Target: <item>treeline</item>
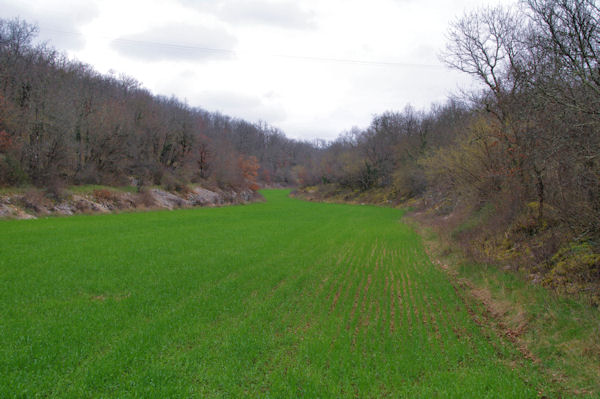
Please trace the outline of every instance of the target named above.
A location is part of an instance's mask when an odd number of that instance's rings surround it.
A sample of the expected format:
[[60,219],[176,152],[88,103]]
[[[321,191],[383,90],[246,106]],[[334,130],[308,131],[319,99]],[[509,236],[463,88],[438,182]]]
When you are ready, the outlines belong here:
[[355,128],[341,135],[334,141],[328,145],[318,158],[318,162],[302,167],[299,174],[300,183],[305,186],[332,183],[341,187],[355,190],[364,191],[376,188],[387,188],[394,199],[410,199],[421,195],[433,187],[426,175],[426,169],[422,161],[429,155],[434,148],[446,148],[469,124],[474,112],[461,101],[452,100],[442,105],[436,105],[428,112],[418,111],[409,105],[401,112],[387,112],[374,117],[369,127],[365,129]]
[[[397,199],[419,196],[442,214],[454,214],[462,210],[463,220],[456,233],[467,232],[465,218],[477,216],[479,225],[487,223],[487,229],[480,228],[479,234],[464,235],[470,242],[477,241],[483,254],[491,252],[489,240],[496,240],[496,250],[502,246],[505,255],[527,257],[530,264],[545,265],[549,282],[575,275],[585,282],[600,282],[600,22],[600,11],[594,0],[526,0],[517,9],[501,8],[485,8],[466,14],[451,25],[448,35],[448,45],[441,58],[450,66],[476,77],[484,88],[421,113],[409,107],[401,112],[388,112],[374,118],[368,129],[351,131],[332,143],[317,163],[306,168],[301,175],[305,184],[330,183],[359,191],[385,189]],[[532,237],[538,237],[527,245],[518,247]]]
[[257,188],[259,184],[296,184],[294,168],[313,156],[315,149],[311,144],[288,139],[277,129],[265,124],[256,124],[191,107],[176,99],[153,95],[132,78],[102,75],[88,65],[70,60],[48,45],[35,45],[37,27],[19,19],[0,21],[0,187],[27,184],[46,186],[72,184],[143,185],[162,185],[172,190],[193,182],[204,182],[224,188]]

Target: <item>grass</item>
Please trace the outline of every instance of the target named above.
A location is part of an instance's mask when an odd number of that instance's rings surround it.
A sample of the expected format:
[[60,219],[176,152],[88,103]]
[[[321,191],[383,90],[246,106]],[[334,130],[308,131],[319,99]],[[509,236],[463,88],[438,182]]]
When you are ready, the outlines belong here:
[[491,204],[487,204],[480,209],[472,213],[472,215],[459,225],[451,232],[451,236],[454,238],[462,233],[470,230],[479,226],[483,223],[493,214],[494,210],[494,206]]
[[[455,282],[468,282],[468,286],[464,295],[468,297],[470,293],[484,293],[483,300],[494,315],[495,322],[501,323],[500,334],[509,331],[515,333],[519,346],[527,348],[540,366],[545,379],[552,382],[555,387],[553,392],[556,397],[600,397],[600,312],[584,300],[579,300],[559,295],[538,285],[532,285],[528,280],[527,276],[514,270],[508,271],[498,265],[477,263],[464,258],[459,251],[454,251],[444,244],[438,235],[429,230],[424,230],[423,234],[427,246],[452,274]],[[482,298],[480,294],[476,301],[481,302]]]
[[[67,192],[75,194],[87,194],[91,193],[96,190],[106,190],[115,192],[128,192],[135,193],[138,189],[134,186],[124,186],[116,187],[112,186],[96,185],[75,185],[69,186],[66,190]],[[43,190],[32,186],[24,186],[22,187],[0,187],[0,195],[20,194],[24,194],[28,191],[35,190]]]
[[0,187],[0,195],[22,194],[23,194],[27,191],[33,189],[33,187],[31,186],[25,186],[21,187]]
[[492,297],[500,301],[508,301],[505,318],[512,325],[527,323],[520,338],[545,367],[547,376],[561,386],[564,395],[576,393],[583,395],[588,393],[592,396],[600,395],[600,319],[597,308],[591,307],[571,299],[555,295],[541,287],[532,287],[524,278],[513,273],[507,273],[496,266],[468,263],[462,263],[459,268],[459,273],[490,292]]
[[129,192],[133,193],[137,192],[137,187],[133,186],[122,186],[118,187],[99,185],[75,185],[73,186],[69,186],[68,191],[75,194],[84,194],[91,193],[97,190],[104,190],[120,192]]
[[108,215],[91,215],[23,221],[5,221],[0,224],[0,397],[144,397],[169,398],[269,397],[273,398],[386,397],[528,398],[553,391],[536,364],[524,358],[516,348],[473,320],[470,310],[442,270],[432,265],[415,230],[399,222],[402,212],[389,208],[313,203],[287,198],[287,191],[265,190],[266,203],[232,207]]

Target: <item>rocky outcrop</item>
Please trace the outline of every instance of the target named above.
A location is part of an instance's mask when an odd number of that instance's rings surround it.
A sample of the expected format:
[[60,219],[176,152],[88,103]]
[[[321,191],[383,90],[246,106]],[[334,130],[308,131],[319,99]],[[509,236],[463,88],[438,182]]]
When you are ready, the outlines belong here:
[[151,189],[150,194],[153,199],[155,204],[160,208],[165,208],[170,210],[178,208],[188,207],[192,204],[188,200],[172,193],[163,190],[157,189]]
[[251,190],[217,190],[213,191],[200,187],[195,187],[184,193],[175,193],[155,188],[139,193],[124,192],[108,189],[95,190],[84,194],[72,194],[67,193],[60,199],[51,199],[40,190],[31,190],[25,193],[15,194],[0,194],[0,218],[17,219],[29,219],[46,216],[55,215],[65,216],[86,213],[108,213],[112,212],[140,210],[189,208],[199,206],[222,206],[254,202],[262,199],[261,195]]
[[29,214],[18,207],[9,203],[0,203],[0,218],[23,219],[33,219],[36,217],[30,214]]
[[192,192],[187,195],[187,200],[193,205],[205,206],[218,204],[220,200],[222,200],[218,193],[205,189],[201,187],[195,187]]

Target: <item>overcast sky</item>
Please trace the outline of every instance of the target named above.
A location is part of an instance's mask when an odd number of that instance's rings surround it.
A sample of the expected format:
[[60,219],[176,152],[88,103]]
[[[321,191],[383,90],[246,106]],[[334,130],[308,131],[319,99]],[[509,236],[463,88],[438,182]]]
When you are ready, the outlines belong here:
[[305,139],[331,139],[354,126],[366,127],[374,115],[389,110],[401,110],[409,103],[418,108],[428,108],[431,103],[444,101],[448,95],[474,84],[468,77],[446,68],[437,57],[443,47],[449,22],[466,11],[483,5],[510,4],[511,0],[141,0],[104,0],[92,1],[60,0],[0,0],[0,16],[6,18],[19,17],[38,24],[41,38],[75,59],[91,64],[100,72],[130,75],[156,94],[173,95],[191,105],[256,122],[261,120],[280,128],[290,137]]

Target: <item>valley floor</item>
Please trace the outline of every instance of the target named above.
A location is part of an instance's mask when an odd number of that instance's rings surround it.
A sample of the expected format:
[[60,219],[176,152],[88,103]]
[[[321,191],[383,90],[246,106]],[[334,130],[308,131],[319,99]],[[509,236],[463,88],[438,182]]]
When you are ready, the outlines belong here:
[[477,317],[485,311],[470,303],[444,269],[431,262],[415,229],[400,222],[402,211],[389,208],[313,203],[288,198],[287,190],[266,190],[266,203],[218,208],[0,222],[0,397],[362,397],[399,397],[516,398],[564,395],[561,387],[547,378],[543,364],[525,355],[519,347]]

